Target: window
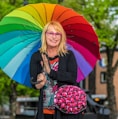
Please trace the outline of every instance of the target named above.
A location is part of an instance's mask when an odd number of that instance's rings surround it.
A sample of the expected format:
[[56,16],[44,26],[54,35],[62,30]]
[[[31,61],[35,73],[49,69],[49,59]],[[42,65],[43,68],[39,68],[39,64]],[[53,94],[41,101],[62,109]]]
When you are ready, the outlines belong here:
[[100,82],[102,83],[106,83],[106,72],[101,72],[100,77]]

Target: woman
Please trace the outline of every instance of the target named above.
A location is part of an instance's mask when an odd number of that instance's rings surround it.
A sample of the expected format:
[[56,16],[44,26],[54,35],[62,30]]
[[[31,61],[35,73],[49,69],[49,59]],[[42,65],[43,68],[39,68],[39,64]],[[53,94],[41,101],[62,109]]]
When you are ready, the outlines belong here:
[[[49,84],[53,85],[53,89],[55,89],[55,90],[59,87],[66,84],[76,85],[77,71],[77,64],[74,56],[72,52],[73,51],[67,50],[66,41],[66,36],[65,32],[60,23],[59,23],[55,21],[50,21],[44,28],[42,35],[42,45],[40,49],[32,55],[30,65],[30,70],[31,78],[35,81],[40,82],[33,85],[33,87],[37,89],[40,89],[39,103],[37,117],[36,115],[36,119],[47,119],[48,117],[51,119],[78,119],[79,115],[77,114],[74,115],[66,114],[63,113],[57,109],[50,106],[48,105],[46,108],[46,103],[52,98],[46,98],[47,92],[50,90],[45,91],[47,85],[48,86]],[[50,118],[49,116],[50,114]]]

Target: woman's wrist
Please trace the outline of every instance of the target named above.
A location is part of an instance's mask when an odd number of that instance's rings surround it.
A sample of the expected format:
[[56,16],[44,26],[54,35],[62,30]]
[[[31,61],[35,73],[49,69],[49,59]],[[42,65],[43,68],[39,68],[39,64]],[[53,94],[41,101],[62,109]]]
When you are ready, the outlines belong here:
[[41,73],[44,75],[46,75],[46,72],[44,71]]

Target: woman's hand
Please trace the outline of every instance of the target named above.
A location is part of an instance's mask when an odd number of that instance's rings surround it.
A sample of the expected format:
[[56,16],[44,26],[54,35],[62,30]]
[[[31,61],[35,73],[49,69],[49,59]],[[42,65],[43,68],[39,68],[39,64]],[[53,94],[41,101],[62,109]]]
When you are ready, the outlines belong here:
[[37,88],[38,89],[44,88],[42,87],[45,85],[46,81],[46,77],[44,73],[41,73],[37,75],[37,82],[40,82],[34,86]]
[[42,61],[41,63],[42,67],[43,67],[45,72],[48,74],[49,74],[51,69],[50,68],[49,62],[45,54],[42,54],[43,63]]

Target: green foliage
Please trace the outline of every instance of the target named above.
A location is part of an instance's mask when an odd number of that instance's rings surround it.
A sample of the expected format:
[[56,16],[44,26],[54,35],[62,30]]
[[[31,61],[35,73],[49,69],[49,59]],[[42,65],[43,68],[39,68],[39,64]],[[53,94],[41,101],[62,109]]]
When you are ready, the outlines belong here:
[[24,85],[19,84],[19,86],[18,84],[16,91],[17,89],[17,96],[24,96],[25,95],[26,96],[35,97],[39,96],[39,90],[38,90],[24,86]]
[[8,98],[10,91],[9,84],[10,86],[10,81],[11,81],[9,77],[0,69],[0,105],[4,104],[2,103],[7,103],[8,102]]
[[57,3],[57,0],[28,0],[29,5],[30,4],[37,3]]
[[0,6],[1,10],[0,8],[0,19],[4,18],[2,17],[4,16],[9,12],[13,10],[14,8],[14,6],[12,6],[9,4],[8,3],[8,2],[1,1]]
[[114,40],[115,33],[114,30],[109,28],[108,26],[104,26],[104,29],[103,27],[104,30],[98,29],[96,30],[99,38],[100,44],[101,42],[101,46],[102,48],[102,44],[103,44],[109,47],[110,48],[112,48],[118,43],[115,41]]

